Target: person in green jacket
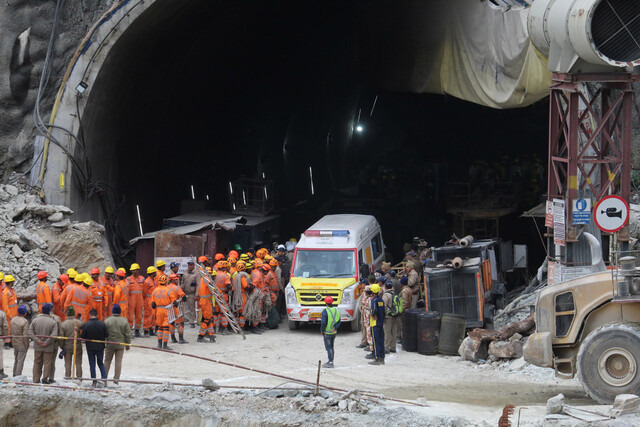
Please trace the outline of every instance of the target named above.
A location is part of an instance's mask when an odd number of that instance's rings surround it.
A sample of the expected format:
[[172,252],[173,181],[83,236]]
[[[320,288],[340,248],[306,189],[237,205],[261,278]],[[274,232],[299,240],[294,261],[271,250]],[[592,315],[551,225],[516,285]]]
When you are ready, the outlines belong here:
[[333,368],[335,338],[340,324],[340,313],[338,308],[332,307],[333,299],[330,295],[325,298],[326,309],[322,313],[321,327],[320,329],[323,336],[325,348],[328,355],[328,362],[323,365],[324,368]]
[[[109,333],[107,341],[130,344],[131,342],[131,329],[127,319],[121,316],[121,308],[119,304],[114,304],[112,310],[112,315],[104,321]],[[115,364],[114,383],[117,384],[120,378],[122,361],[124,352],[129,350],[131,346],[126,346],[118,344],[106,344],[104,365],[108,376],[109,371],[112,360],[115,354]]]

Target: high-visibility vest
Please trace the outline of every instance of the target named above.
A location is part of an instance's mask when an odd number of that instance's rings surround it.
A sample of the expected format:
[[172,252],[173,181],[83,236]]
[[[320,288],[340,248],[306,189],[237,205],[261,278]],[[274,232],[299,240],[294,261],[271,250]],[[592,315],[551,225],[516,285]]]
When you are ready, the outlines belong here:
[[333,335],[337,333],[335,329],[335,325],[337,324],[340,319],[340,314],[338,308],[328,307],[326,308],[327,316],[327,322],[325,330],[325,334],[329,335]]

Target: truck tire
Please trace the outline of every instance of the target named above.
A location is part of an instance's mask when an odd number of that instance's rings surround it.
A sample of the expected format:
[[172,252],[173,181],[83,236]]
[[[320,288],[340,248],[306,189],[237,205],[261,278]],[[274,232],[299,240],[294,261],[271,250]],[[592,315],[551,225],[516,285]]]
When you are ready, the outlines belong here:
[[590,333],[582,344],[577,359],[577,367],[579,380],[590,397],[601,404],[612,404],[617,394],[640,394],[640,375],[638,371],[640,367],[640,324],[615,323],[603,326]]
[[362,327],[362,325],[360,313],[358,309],[356,309],[356,315],[354,319],[350,323],[350,328],[352,332],[360,332]]
[[301,322],[297,321],[288,320],[288,326],[290,330],[296,330],[300,329],[300,323]]

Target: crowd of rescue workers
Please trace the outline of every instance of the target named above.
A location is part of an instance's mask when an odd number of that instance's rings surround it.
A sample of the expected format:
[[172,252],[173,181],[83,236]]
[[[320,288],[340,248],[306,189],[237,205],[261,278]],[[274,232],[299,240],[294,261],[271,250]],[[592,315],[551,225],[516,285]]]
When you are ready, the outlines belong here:
[[[156,337],[158,349],[172,350],[168,343],[186,344],[184,337],[185,323],[192,328],[199,326],[197,342],[216,342],[215,334],[230,335],[233,331],[225,312],[226,306],[239,327],[254,334],[260,334],[274,327],[286,317],[284,290],[288,282],[295,243],[294,238],[285,245],[274,245],[274,251],[263,248],[242,253],[238,244],[226,256],[219,252],[212,259],[205,255],[187,262],[187,268],[179,274],[180,264],[159,259],[142,274],[140,264],[130,265],[128,277],[125,268],[106,267],[103,272],[97,267],[81,274],[71,267],[50,285],[51,277],[45,270],[37,273],[36,297],[39,314],[27,321],[28,307],[18,304],[14,276],[0,272],[0,331],[4,337],[5,349],[14,348],[13,378],[21,377],[30,342],[34,342],[33,383],[54,384],[56,353],[65,363],[65,378],[82,378],[82,341],[84,341],[94,387],[104,387],[107,383],[96,380],[96,366],[100,371],[101,379],[106,379],[113,360],[115,384],[120,378],[123,353],[129,349],[133,338]],[[364,286],[364,294],[359,307],[362,325],[361,343],[356,347],[369,351],[365,358],[374,359],[374,364],[384,364],[384,355],[395,351],[400,332],[400,317],[403,310],[416,307],[420,292],[419,272],[423,263],[413,250],[407,253],[400,278],[386,261],[380,270],[360,281]],[[329,357],[326,367],[333,367],[333,339],[340,324],[339,315],[327,326],[327,314],[331,315],[332,299],[328,296],[325,301],[328,309],[323,315],[321,328]],[[0,379],[7,378],[0,350]],[[376,328],[372,317],[378,318],[377,309],[382,318]],[[215,290],[225,305],[216,304]],[[209,275],[199,274],[200,268]]]

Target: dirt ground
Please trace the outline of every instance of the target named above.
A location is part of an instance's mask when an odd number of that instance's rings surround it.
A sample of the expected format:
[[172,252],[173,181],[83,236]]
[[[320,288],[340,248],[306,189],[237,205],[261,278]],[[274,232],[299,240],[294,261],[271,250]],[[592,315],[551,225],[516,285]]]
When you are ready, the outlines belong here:
[[[544,414],[544,406],[549,398],[561,393],[565,395],[567,403],[573,405],[593,405],[576,380],[562,380],[553,378],[553,373],[549,370],[511,372],[493,369],[485,369],[480,365],[460,361],[460,357],[446,356],[428,356],[402,351],[399,344],[398,353],[387,355],[385,366],[369,366],[363,350],[354,347],[359,343],[359,333],[340,330],[336,340],[335,369],[322,369],[320,383],[335,387],[373,391],[391,397],[414,400],[423,397],[431,407],[425,408],[405,406],[410,409],[426,415],[461,417],[472,423],[488,423],[495,426],[505,404],[528,408],[521,413],[521,423],[540,421]],[[197,329],[186,328],[185,337],[189,343],[184,345],[172,344],[173,349],[184,353],[208,357],[309,381],[316,382],[318,360],[326,361],[326,355],[318,327],[311,326],[290,332],[284,322],[279,328],[259,335],[248,334],[245,341],[239,335],[217,336],[218,343],[196,343]],[[241,369],[225,366],[180,355],[167,354],[144,349],[132,348],[124,357],[122,378],[199,383],[204,378],[210,378],[224,386],[276,386],[285,380]],[[4,350],[5,373],[12,373],[13,355],[12,350]],[[153,346],[157,344],[155,338],[134,338],[134,344]],[[30,379],[33,353],[29,351],[23,374]],[[62,379],[64,367],[62,361],[57,359],[56,379]],[[83,369],[88,377],[88,363],[85,359]]]

